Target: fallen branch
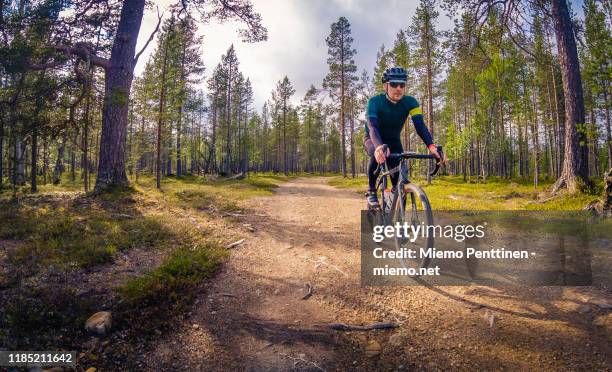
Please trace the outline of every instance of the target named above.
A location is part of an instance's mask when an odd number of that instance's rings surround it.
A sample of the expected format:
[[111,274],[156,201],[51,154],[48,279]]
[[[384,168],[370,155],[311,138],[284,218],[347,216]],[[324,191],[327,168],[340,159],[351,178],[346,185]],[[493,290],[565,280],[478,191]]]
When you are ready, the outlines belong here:
[[316,263],[315,264],[315,269],[318,269],[321,265],[325,265],[333,268],[347,277],[349,276],[339,268],[336,266],[329,263],[325,262],[326,257],[322,256],[317,260],[313,260],[308,257],[302,257],[309,261]]
[[306,285],[308,289],[308,291],[302,298],[302,300],[305,300],[312,296],[314,288],[311,284],[312,283],[307,283]]
[[306,355],[304,354],[299,354],[298,357],[293,357],[289,355],[284,353],[280,353],[280,355],[282,355],[294,361],[294,367],[295,367],[301,362],[302,362],[313,365],[316,368],[321,371],[325,371],[324,369],[319,366],[315,363],[311,361],[304,359]]
[[244,237],[243,239],[241,239],[226,246],[227,249],[230,249],[236,247],[238,245],[239,245],[245,241]]
[[228,212],[224,212],[223,215],[224,216],[241,217],[245,216],[245,214],[235,213]]
[[217,293],[218,295],[226,297],[236,297],[236,296],[230,293]]
[[390,329],[399,327],[399,325],[395,323],[383,322],[379,322],[366,325],[352,325],[341,323],[317,324],[320,326],[334,330],[343,331],[365,331],[379,329]]
[[242,172],[240,173],[239,173],[235,175],[228,178],[228,180],[237,180],[244,179],[245,177],[244,173]]

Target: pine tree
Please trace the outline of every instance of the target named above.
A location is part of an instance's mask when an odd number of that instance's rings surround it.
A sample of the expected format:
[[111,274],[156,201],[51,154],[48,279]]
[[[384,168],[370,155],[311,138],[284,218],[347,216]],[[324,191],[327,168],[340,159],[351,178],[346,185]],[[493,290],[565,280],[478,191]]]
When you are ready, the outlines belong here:
[[328,57],[327,61],[329,68],[329,72],[323,82],[323,87],[328,90],[331,98],[338,102],[339,120],[341,143],[341,170],[343,177],[347,177],[346,162],[346,132],[347,92],[350,91],[354,83],[358,79],[355,75],[357,68],[353,59],[357,51],[351,47],[353,41],[349,21],[344,17],[340,17],[338,21],[332,24],[330,34],[326,39],[328,47]]
[[[275,106],[278,107],[280,113],[279,118],[279,133],[282,132],[282,142],[283,170],[286,176],[289,170],[287,144],[287,132],[292,108],[289,100],[295,92],[292,85],[287,76],[286,75],[283,79],[278,81],[275,91],[273,95],[273,99],[275,102]],[[279,149],[281,148],[279,143]]]

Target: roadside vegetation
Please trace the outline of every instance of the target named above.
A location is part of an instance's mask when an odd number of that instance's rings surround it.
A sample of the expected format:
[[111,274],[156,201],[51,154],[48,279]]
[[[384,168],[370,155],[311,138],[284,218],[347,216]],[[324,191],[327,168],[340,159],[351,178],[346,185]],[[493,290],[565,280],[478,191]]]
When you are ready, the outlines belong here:
[[277,185],[291,178],[283,175],[257,174],[241,180],[189,176],[163,178],[161,190],[156,188],[154,177],[145,176],[133,181],[131,187],[97,195],[83,192],[79,182],[66,182],[65,186],[43,185],[35,195],[26,188],[18,190],[16,199],[12,197],[12,190],[0,191],[0,303],[0,344],[13,350],[57,349],[80,350],[82,342],[89,337],[84,330],[84,322],[92,313],[103,310],[113,312],[113,328],[125,331],[129,335],[157,332],[173,321],[174,317],[192,303],[199,287],[205,283],[228,257],[227,245],[241,237],[230,235],[225,226],[233,224],[232,214],[249,212],[248,200],[257,196],[271,195]]
[[[434,210],[582,210],[587,204],[600,196],[602,188],[601,180],[592,189],[581,191],[574,195],[560,194],[550,197],[548,192],[555,181],[541,181],[536,189],[533,185],[532,180],[511,180],[494,177],[487,178],[486,183],[464,182],[462,176],[440,176],[432,179],[432,184],[428,185],[425,179],[414,178],[412,181],[420,185],[425,191]],[[345,178],[337,176],[329,179],[329,185],[341,188],[354,190],[359,193],[364,193],[367,188],[367,177]]]

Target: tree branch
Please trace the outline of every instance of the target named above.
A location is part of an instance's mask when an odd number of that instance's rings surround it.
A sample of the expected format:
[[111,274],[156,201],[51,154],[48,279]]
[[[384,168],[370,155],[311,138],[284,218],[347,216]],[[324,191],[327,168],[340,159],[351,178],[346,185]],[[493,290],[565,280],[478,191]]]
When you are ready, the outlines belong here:
[[88,61],[93,65],[107,69],[110,67],[110,60],[97,56],[93,51],[91,47],[84,43],[79,43],[75,46],[68,46],[62,45],[52,46],[51,48],[61,51],[68,55],[75,55],[86,61]]
[[140,56],[146,49],[154,37],[154,35],[158,32],[163,16],[163,12],[160,16],[159,9],[157,6],[158,20],[158,22],[155,29],[154,30],[149,37],[149,38],[143,47],[136,55],[133,61],[133,65],[136,65]]

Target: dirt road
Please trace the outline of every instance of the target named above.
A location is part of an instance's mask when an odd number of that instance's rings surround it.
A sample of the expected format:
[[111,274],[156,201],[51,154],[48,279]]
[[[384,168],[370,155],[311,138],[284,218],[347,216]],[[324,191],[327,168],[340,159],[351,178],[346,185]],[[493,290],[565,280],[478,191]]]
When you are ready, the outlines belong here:
[[[221,272],[199,296],[188,317],[178,328],[164,335],[149,352],[139,357],[141,364],[149,370],[298,370],[472,370],[476,369],[515,370],[608,370],[612,370],[611,333],[610,294],[595,288],[557,287],[518,289],[481,287],[360,287],[360,271],[359,212],[365,202],[360,195],[328,186],[325,178],[301,178],[281,185],[273,196],[248,202],[258,214],[240,218],[233,228],[247,236],[245,242],[234,249],[230,260]],[[397,329],[354,332],[333,331],[320,325],[329,323],[366,324],[380,321],[400,323]],[[312,296],[304,300],[308,283],[314,288]]]

